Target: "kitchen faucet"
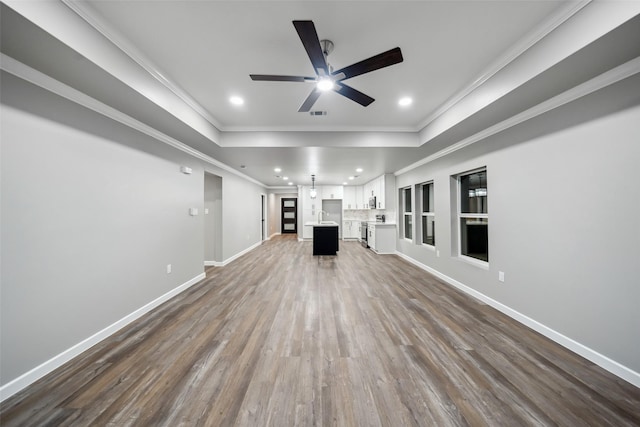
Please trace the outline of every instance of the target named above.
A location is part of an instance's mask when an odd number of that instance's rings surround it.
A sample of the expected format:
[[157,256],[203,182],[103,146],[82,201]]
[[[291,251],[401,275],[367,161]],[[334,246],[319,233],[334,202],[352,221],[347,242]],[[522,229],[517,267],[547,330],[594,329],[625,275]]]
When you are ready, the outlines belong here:
[[327,215],[328,217],[329,215],[326,211],[320,210],[318,213],[318,223],[321,223],[322,221],[322,215],[323,213]]

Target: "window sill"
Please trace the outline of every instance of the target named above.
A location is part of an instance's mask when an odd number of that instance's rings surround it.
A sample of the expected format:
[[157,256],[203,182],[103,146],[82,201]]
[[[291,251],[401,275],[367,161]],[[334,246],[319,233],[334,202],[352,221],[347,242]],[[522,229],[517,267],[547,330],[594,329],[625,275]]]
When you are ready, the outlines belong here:
[[472,265],[482,269],[485,270],[489,270],[489,263],[481,260],[463,255],[459,255],[458,260]]
[[427,249],[435,252],[435,245],[425,244],[426,243],[421,243],[420,246]]

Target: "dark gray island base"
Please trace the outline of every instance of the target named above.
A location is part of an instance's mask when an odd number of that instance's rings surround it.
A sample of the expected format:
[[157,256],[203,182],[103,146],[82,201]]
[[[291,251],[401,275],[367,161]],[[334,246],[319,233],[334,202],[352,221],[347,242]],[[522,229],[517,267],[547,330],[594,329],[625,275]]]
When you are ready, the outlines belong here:
[[322,226],[313,226],[313,255],[335,255],[339,249],[338,226],[330,226],[322,225]]

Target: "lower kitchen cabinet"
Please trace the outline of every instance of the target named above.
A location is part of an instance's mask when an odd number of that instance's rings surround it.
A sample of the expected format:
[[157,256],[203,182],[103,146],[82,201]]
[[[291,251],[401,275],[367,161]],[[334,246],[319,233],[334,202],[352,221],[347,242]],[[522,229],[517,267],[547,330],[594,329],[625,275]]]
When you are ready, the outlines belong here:
[[350,239],[360,239],[360,221],[350,220],[343,221],[342,236],[343,240]]
[[396,247],[396,225],[394,224],[370,222],[368,226],[368,246],[377,253],[384,254],[388,254],[395,253]]

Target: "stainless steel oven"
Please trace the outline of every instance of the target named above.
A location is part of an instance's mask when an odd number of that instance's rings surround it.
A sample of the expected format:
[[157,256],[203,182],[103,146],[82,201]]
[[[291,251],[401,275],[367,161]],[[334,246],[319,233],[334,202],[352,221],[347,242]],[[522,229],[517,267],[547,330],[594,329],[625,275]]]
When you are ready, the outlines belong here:
[[363,246],[367,248],[369,247],[368,244],[368,223],[364,221],[360,223],[360,230],[361,232],[360,241],[362,245]]

